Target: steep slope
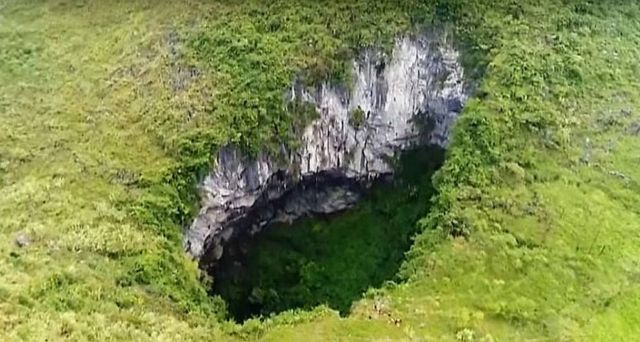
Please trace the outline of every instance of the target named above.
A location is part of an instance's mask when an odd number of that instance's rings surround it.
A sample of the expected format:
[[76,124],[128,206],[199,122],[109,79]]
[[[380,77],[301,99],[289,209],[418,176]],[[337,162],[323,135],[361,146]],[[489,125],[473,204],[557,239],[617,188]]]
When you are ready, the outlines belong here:
[[342,211],[353,206],[374,182],[393,175],[393,156],[404,151],[430,145],[445,147],[454,123],[466,100],[462,67],[458,61],[458,54],[444,37],[435,35],[416,38],[399,37],[396,42],[390,57],[371,49],[353,60],[351,90],[343,84],[324,83],[312,88],[295,83],[286,98],[290,105],[305,106],[318,114],[302,130],[301,136],[293,148],[283,145],[279,152],[265,151],[254,157],[245,155],[232,146],[226,147],[219,152],[213,169],[200,184],[202,208],[185,234],[186,249],[206,267],[211,267],[222,257],[225,243],[239,235],[256,235],[268,225],[295,221],[310,214],[325,215]]
[[[212,339],[313,340],[395,339],[400,340],[630,340],[639,335],[638,271],[640,230],[638,151],[640,144],[638,61],[640,54],[640,9],[637,3],[621,1],[461,1],[405,2],[401,5],[371,1],[344,3],[297,1],[262,4],[257,1],[198,3],[52,1],[10,2],[0,9],[0,305],[0,340],[208,340]],[[482,80],[458,121],[444,167],[438,172],[432,214],[419,222],[421,230],[400,274],[404,281],[368,293],[346,319],[323,307],[310,312],[288,312],[264,321],[250,320],[242,326],[223,322],[224,303],[207,295],[195,265],[182,251],[182,230],[196,214],[195,184],[209,168],[212,154],[231,141],[251,153],[295,142],[295,127],[306,120],[283,110],[281,94],[300,73],[311,82],[348,79],[345,65],[357,50],[371,45],[388,46],[398,33],[446,25],[463,47],[463,62]]]
[[[30,2],[17,1],[4,3],[0,13],[0,232],[0,340],[118,340],[193,339],[215,336],[217,330],[209,322],[216,308],[199,283],[195,266],[182,256],[181,248],[135,218],[135,203],[147,195],[149,184],[160,183],[175,162],[166,155],[149,131],[150,124],[164,116],[177,112],[178,101],[168,101],[167,86],[171,81],[167,63],[169,23],[181,21],[174,13],[193,14],[187,5],[174,6],[139,3],[42,1]],[[180,226],[172,224],[165,227],[179,239]],[[194,297],[205,305],[193,308]]]

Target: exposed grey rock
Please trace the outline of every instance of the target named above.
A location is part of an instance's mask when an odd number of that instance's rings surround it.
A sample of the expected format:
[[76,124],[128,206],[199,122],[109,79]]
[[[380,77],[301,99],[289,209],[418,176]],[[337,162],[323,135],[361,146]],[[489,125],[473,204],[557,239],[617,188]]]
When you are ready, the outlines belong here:
[[588,137],[586,138],[585,139],[585,143],[582,157],[580,159],[581,162],[585,164],[589,165],[591,161],[593,149],[593,146],[591,141],[589,137]]
[[31,244],[31,240],[29,236],[25,233],[23,232],[21,232],[17,234],[15,240],[16,245],[21,248],[27,247]]
[[[353,64],[354,81],[352,90],[326,83],[310,90],[295,82],[288,95],[290,101],[298,100],[314,104],[320,116],[305,129],[301,138],[301,147],[294,151],[286,151],[284,162],[264,153],[253,159],[246,158],[231,145],[218,153],[216,166],[201,184],[201,211],[185,234],[185,248],[194,257],[208,264],[214,264],[222,256],[225,244],[229,239],[242,235],[253,235],[269,224],[292,221],[307,215],[328,214],[352,207],[375,180],[389,176],[393,173],[391,160],[397,152],[422,145],[435,144],[445,147],[449,141],[449,133],[466,100],[462,68],[458,60],[458,52],[442,37],[418,37],[397,39],[392,57],[375,50],[365,51]],[[356,110],[364,112],[363,124],[352,126],[350,118]]]
[[610,170],[612,171],[609,171],[609,174],[615,177],[619,178],[624,181],[626,182],[629,181],[629,177],[627,176],[623,173],[619,171],[614,170]]
[[629,134],[636,136],[640,136],[640,122],[633,122],[630,126],[628,130]]

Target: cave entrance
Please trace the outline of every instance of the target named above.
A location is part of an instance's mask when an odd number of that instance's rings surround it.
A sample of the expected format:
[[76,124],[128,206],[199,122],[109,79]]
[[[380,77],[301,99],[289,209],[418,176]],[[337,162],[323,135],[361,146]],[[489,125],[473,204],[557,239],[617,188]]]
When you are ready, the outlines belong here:
[[353,302],[358,300],[368,288],[380,287],[385,281],[394,279],[414,236],[418,230],[417,221],[428,213],[433,192],[432,175],[443,164],[444,150],[438,147],[426,147],[402,153],[396,162],[396,174],[393,181],[376,184],[371,190],[353,209],[323,217],[312,217],[299,220],[289,225],[276,225],[269,227],[250,239],[237,239],[230,241],[223,256],[214,271],[212,293],[220,296],[227,302],[230,318],[240,322],[252,317],[267,316],[291,309],[308,309],[324,304],[344,314],[348,313]]

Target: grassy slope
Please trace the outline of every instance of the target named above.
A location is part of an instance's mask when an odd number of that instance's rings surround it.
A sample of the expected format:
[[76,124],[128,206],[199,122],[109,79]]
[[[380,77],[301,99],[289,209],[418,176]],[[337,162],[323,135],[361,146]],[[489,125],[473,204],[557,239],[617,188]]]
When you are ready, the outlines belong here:
[[499,49],[495,50],[488,76],[482,88],[486,95],[470,104],[460,122],[448,164],[441,172],[439,184],[442,193],[439,199],[449,210],[444,216],[437,216],[439,227],[464,234],[468,237],[453,239],[431,252],[424,236],[416,245],[404,273],[414,281],[390,292],[399,313],[420,334],[435,336],[465,329],[476,330],[476,337],[489,334],[498,339],[577,340],[630,340],[637,335],[637,266],[640,219],[636,203],[640,196],[637,175],[637,149],[640,139],[628,133],[639,117],[637,98],[640,85],[635,78],[639,48],[639,25],[631,19],[640,14],[638,6],[619,3],[592,7],[581,5],[522,6],[521,20],[485,16],[488,25],[500,23]]
[[[499,5],[476,1],[458,7],[455,1],[439,1],[436,12],[453,20],[489,52],[491,63],[477,99],[469,104],[459,124],[447,163],[436,181],[440,191],[434,215],[421,223],[428,228],[417,240],[402,273],[409,282],[370,294],[347,320],[321,308],[309,314],[288,313],[263,323],[251,320],[243,328],[215,323],[216,305],[197,284],[195,267],[179,254],[179,224],[192,210],[184,198],[191,174],[205,166],[209,147],[231,140],[248,145],[251,141],[274,142],[269,129],[252,136],[252,129],[267,122],[288,129],[286,112],[275,122],[260,109],[269,104],[266,96],[255,99],[255,111],[244,112],[228,90],[245,84],[234,81],[253,60],[240,60],[228,70],[205,67],[205,77],[184,77],[189,87],[176,86],[171,27],[187,28],[205,13],[212,28],[220,21],[247,28],[239,33],[261,38],[254,44],[280,47],[266,51],[269,56],[280,56],[285,63],[268,66],[290,75],[300,66],[326,74],[311,57],[334,61],[342,47],[377,39],[350,35],[386,27],[381,37],[407,27],[410,16],[394,8],[355,9],[356,16],[335,16],[338,5],[307,6],[304,19],[292,5],[282,10],[293,18],[292,34],[269,35],[246,24],[253,18],[268,18],[273,14],[250,12],[261,6],[236,6],[232,2],[206,5],[110,2],[12,2],[0,11],[0,235],[0,339],[134,339],[141,340],[213,338],[224,333],[269,339],[384,338],[465,339],[467,335],[505,340],[622,340],[638,335],[639,216],[640,180],[637,152],[640,138],[629,133],[640,119],[638,69],[640,33],[638,4],[612,1],[603,6],[583,5],[575,1],[509,2]],[[207,89],[228,110],[206,109],[213,116],[191,117],[202,112],[202,89]],[[206,61],[235,57],[194,45],[194,56]],[[306,32],[323,39],[319,49],[304,50],[296,41]],[[19,249],[13,241],[20,230],[33,240],[29,248]],[[195,41],[217,38],[205,29]],[[322,29],[328,21],[337,25],[333,30]],[[326,21],[314,22],[314,10]],[[182,158],[170,157],[181,147]],[[443,237],[443,232],[456,234],[457,238]],[[275,87],[281,80],[266,80]]]
[[[59,1],[27,2],[10,2],[3,10],[0,27],[0,167],[0,339],[91,338],[98,340],[119,339],[145,339],[208,336],[217,331],[206,325],[189,326],[199,320],[187,321],[182,313],[186,307],[181,288],[206,301],[206,293],[199,287],[193,265],[180,256],[177,243],[172,254],[179,258],[171,261],[165,238],[131,218],[129,206],[142,196],[140,184],[153,182],[174,164],[146,131],[144,114],[171,111],[174,105],[165,94],[168,81],[163,60],[168,50],[164,41],[168,29],[167,22],[181,20],[174,15],[190,9],[186,4],[176,7],[148,3],[102,2],[91,4]],[[160,286],[132,286],[126,286],[132,277],[143,278],[155,268],[164,273]],[[33,241],[28,248],[19,249],[13,241],[21,230]],[[174,300],[165,299],[175,284]]]

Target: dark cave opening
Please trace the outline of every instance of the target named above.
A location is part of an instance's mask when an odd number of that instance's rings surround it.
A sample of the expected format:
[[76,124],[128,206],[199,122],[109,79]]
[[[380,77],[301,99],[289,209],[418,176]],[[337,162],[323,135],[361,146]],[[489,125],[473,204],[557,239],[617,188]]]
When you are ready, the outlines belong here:
[[229,317],[239,322],[254,317],[265,317],[292,309],[308,309],[324,304],[344,315],[348,313],[353,302],[361,298],[366,289],[380,287],[385,281],[394,280],[415,235],[419,230],[417,221],[428,214],[433,191],[432,176],[444,162],[444,150],[436,145],[403,152],[395,162],[395,174],[392,180],[382,180],[375,182],[373,186],[353,208],[328,215],[317,215],[304,218],[291,223],[270,226],[254,236],[237,236],[227,242],[223,256],[209,272],[214,279],[210,294],[219,296],[227,302]]

